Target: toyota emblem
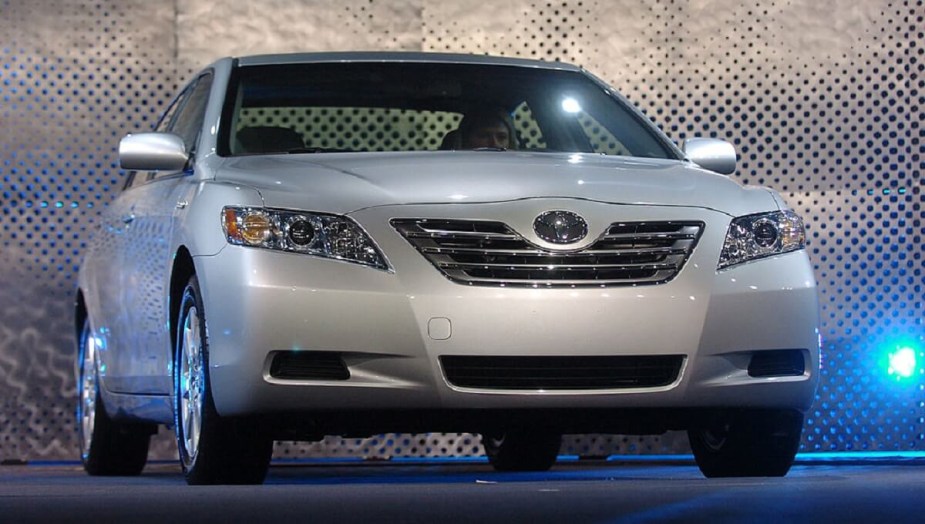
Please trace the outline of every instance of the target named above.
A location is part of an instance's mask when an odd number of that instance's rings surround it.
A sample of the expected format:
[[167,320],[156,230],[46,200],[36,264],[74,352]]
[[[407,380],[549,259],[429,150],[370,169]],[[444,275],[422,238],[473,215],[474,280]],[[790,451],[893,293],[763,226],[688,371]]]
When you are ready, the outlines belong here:
[[554,244],[567,244],[576,242],[584,238],[588,232],[588,224],[582,217],[572,212],[561,210],[543,212],[534,221],[534,230],[541,239]]

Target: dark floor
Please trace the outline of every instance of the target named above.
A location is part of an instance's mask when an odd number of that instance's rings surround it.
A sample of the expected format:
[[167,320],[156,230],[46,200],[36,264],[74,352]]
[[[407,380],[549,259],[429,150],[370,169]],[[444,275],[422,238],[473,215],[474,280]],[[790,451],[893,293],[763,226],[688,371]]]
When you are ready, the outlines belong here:
[[274,464],[264,486],[187,487],[177,467],[171,464],[151,464],[139,478],[90,478],[75,464],[0,465],[0,522],[264,522],[480,522],[561,522],[565,523],[654,522],[874,522],[880,524],[925,521],[925,459],[861,460],[801,460],[786,478],[705,479],[688,459],[670,459],[594,462],[562,461],[550,472],[541,474],[499,474],[477,461],[381,462]]

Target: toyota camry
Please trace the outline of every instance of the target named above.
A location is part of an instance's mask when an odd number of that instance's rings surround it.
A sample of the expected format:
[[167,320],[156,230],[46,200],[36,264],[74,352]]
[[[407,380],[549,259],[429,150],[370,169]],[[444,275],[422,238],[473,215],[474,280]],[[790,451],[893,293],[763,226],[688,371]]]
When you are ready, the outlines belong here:
[[816,284],[806,252],[803,220],[773,190],[736,183],[736,150],[718,138],[690,137],[676,145],[614,89],[585,70],[572,65],[496,57],[415,53],[323,53],[222,58],[193,77],[168,107],[154,130],[127,135],[118,146],[125,186],[104,212],[81,265],[75,301],[79,438],[85,470],[92,475],[132,475],[145,467],[150,437],[162,425],[175,432],[183,473],[190,484],[263,482],[276,440],[318,440],[327,435],[363,436],[389,432],[469,432],[480,435],[490,465],[502,471],[546,470],[555,463],[564,433],[650,434],[686,430],[697,464],[706,476],[780,476],[786,474],[799,447],[804,414],[814,397],[819,365]]

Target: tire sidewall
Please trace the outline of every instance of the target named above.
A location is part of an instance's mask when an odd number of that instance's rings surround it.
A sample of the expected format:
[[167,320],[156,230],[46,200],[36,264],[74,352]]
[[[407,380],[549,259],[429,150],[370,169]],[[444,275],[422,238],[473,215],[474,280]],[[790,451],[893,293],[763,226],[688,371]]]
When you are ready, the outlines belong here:
[[[189,475],[196,471],[197,462],[201,453],[205,418],[206,404],[211,402],[210,387],[208,376],[208,342],[206,334],[205,316],[203,308],[198,280],[194,274],[190,279],[184,290],[180,305],[175,334],[175,348],[173,362],[173,377],[172,400],[174,415],[174,424],[178,450],[181,465],[185,474]],[[194,307],[199,321],[200,356],[203,373],[203,399],[200,416],[200,432],[196,456],[191,458],[185,444],[185,435],[183,429],[180,386],[183,354],[183,331],[189,312]]]
[[[150,435],[156,432],[156,426],[128,423],[112,420],[107,413],[101,390],[102,386],[100,378],[98,353],[94,354],[89,369],[85,365],[85,357],[91,334],[89,320],[85,320],[78,343],[78,406],[77,410],[78,436],[81,459],[85,471],[91,475],[108,475],[131,476],[138,475],[143,469],[147,460]],[[89,435],[84,433],[83,420],[83,383],[88,373],[94,373],[96,378],[92,394],[94,399],[93,427]],[[85,443],[89,444],[84,454]]]
[[506,431],[500,435],[482,434],[482,444],[489,462],[495,470],[508,472],[525,471],[545,471],[549,469],[555,464],[561,445],[561,434],[534,429],[529,430]]
[[[102,406],[99,390],[99,378],[95,383],[94,400],[95,404],[93,429],[89,435],[85,434],[83,425],[84,407],[83,391],[84,383],[87,373],[96,373],[95,358],[93,369],[85,368],[87,347],[89,341],[90,331],[89,319],[85,319],[79,336],[77,362],[78,369],[77,380],[77,401],[76,418],[78,434],[78,444],[82,463],[87,470],[96,468],[96,461],[97,449],[100,445],[98,438],[94,438],[99,429],[100,421],[100,410]],[[89,446],[84,445],[89,440]]]
[[[194,274],[190,279],[182,295],[175,333],[175,348],[173,364],[173,403],[175,431],[180,462],[188,484],[196,485],[213,484],[260,484],[265,477],[272,453],[272,441],[265,437],[256,425],[232,418],[222,418],[217,412],[211,390],[211,382],[209,374],[209,342],[207,334],[206,316],[198,280]],[[183,352],[183,331],[185,323],[194,306],[198,319],[202,383],[199,436],[196,455],[191,458],[184,444],[185,438],[183,430],[180,388]]]
[[790,410],[744,410],[729,413],[712,421],[705,427],[695,428],[688,431],[689,441],[698,466],[706,477],[783,476],[789,471],[799,447],[803,421],[803,414]]

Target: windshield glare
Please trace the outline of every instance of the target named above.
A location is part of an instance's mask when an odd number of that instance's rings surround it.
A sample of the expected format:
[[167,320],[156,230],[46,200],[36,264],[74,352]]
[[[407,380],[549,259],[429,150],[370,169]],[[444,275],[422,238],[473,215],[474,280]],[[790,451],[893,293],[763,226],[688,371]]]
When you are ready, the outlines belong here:
[[678,158],[649,124],[587,76],[576,72],[496,65],[397,63],[346,63],[294,64],[239,67],[231,79],[219,136],[219,154],[225,156],[290,153],[463,150],[518,150],[542,152],[572,152],[656,158]]

